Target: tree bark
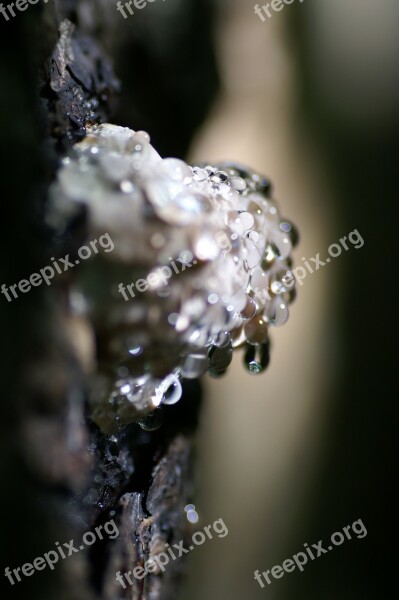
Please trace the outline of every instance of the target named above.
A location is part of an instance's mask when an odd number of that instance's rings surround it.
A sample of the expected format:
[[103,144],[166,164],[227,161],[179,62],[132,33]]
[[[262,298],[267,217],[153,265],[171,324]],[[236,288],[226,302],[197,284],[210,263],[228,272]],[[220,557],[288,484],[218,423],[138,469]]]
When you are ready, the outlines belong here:
[[[6,351],[2,363],[2,389],[10,390],[10,398],[4,402],[1,441],[2,448],[3,514],[9,515],[1,536],[5,546],[5,565],[13,569],[54,549],[56,540],[61,544],[73,539],[77,548],[84,533],[114,518],[120,533],[116,540],[105,538],[31,578],[23,577],[8,589],[11,596],[86,600],[94,598],[112,599],[121,598],[163,600],[176,597],[176,587],[185,562],[172,560],[164,573],[157,571],[123,589],[115,578],[116,571],[129,571],[169,545],[184,540],[189,530],[184,508],[192,496],[193,441],[201,398],[199,382],[185,384],[182,401],[167,410],[164,425],[156,432],[144,432],[134,423],[115,436],[104,436],[88,417],[86,403],[86,353],[76,350],[75,339],[84,340],[91,323],[72,320],[65,310],[65,288],[55,283],[47,289],[40,288],[9,303],[2,297],[1,310]],[[3,23],[14,37],[15,52],[4,46],[3,142],[7,151],[4,166],[10,180],[8,212],[2,226],[6,257],[2,279],[10,285],[49,264],[49,258],[59,242],[73,244],[81,230],[53,236],[45,227],[46,191],[61,157],[83,135],[88,124],[110,121],[138,129],[148,129],[161,151],[183,157],[194,131],[204,116],[218,85],[210,32],[210,11],[206,0],[193,0],[184,6],[188,20],[177,13],[174,20],[183,27],[175,40],[171,23],[166,28],[165,45],[161,50],[149,13],[127,27],[112,3],[77,0],[50,0],[41,12],[35,5],[11,23]],[[186,91],[181,77],[185,72],[192,80]],[[159,84],[155,90],[149,72],[158,74]],[[123,120],[128,102],[132,102],[130,119]],[[123,76],[132,64],[133,77],[124,81]],[[181,46],[190,40],[186,56]],[[203,31],[194,31],[199,18]],[[122,101],[116,104],[122,88]]]

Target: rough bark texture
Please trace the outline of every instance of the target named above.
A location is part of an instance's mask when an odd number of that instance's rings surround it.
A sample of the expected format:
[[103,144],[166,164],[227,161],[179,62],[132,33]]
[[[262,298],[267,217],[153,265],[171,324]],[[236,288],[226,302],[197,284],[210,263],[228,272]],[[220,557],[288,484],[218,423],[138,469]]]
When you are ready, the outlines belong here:
[[[7,580],[7,597],[102,599],[132,598],[153,600],[175,598],[177,581],[185,562],[172,561],[164,574],[158,571],[124,590],[115,580],[115,571],[130,571],[166,546],[182,540],[188,532],[184,509],[191,496],[193,438],[200,401],[199,383],[187,384],[182,401],[168,410],[163,428],[150,434],[133,424],[113,438],[102,435],[86,414],[85,360],[91,360],[90,353],[76,351],[76,339],[84,339],[91,324],[71,319],[65,309],[65,289],[55,283],[46,290],[40,288],[8,305],[3,298],[4,338],[7,349],[3,362],[4,387],[11,390],[10,398],[4,402],[1,439],[2,449],[1,476],[8,490],[3,499],[8,521],[2,524],[6,566],[12,569],[54,549],[55,543],[74,540],[77,548],[84,533],[114,518],[121,534],[114,540],[104,539],[30,578],[26,577],[11,587]],[[29,7],[30,14],[18,14],[19,23],[5,23],[18,46],[5,68],[5,116],[3,134],[10,151],[4,166],[11,174],[9,213],[5,222],[13,225],[12,235],[3,227],[5,248],[20,240],[10,261],[4,265],[3,280],[11,284],[46,265],[60,240],[53,238],[43,225],[46,188],[63,153],[84,135],[86,124],[109,121],[149,131],[167,155],[183,155],[196,126],[203,117],[217,84],[208,23],[202,33],[194,32],[196,20],[209,23],[206,1],[191,1],[165,25],[162,49],[149,13],[127,26],[111,2],[56,0],[47,4],[42,14],[37,6]],[[130,123],[112,116],[121,84],[124,90],[119,116],[123,119],[131,102]],[[160,74],[168,67],[171,72],[159,78],[161,89],[155,89],[147,67]],[[22,153],[27,162],[23,177],[15,168]],[[74,244],[75,231],[69,231],[62,243]],[[185,71],[190,81],[187,90],[180,76]],[[124,82],[130,61],[134,75]],[[185,57],[181,44],[190,40]],[[39,96],[40,111],[34,110]],[[113,63],[119,65],[118,79]],[[179,123],[172,118],[180,112]],[[202,12],[194,17],[194,7]]]

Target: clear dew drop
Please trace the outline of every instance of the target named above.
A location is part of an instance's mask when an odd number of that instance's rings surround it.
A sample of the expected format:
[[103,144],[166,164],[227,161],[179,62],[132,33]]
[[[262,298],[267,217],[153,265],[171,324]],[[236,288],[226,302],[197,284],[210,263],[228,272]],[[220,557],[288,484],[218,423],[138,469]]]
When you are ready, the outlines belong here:
[[169,177],[174,181],[180,182],[187,178],[191,178],[192,173],[191,170],[185,162],[179,159],[171,158],[167,158],[162,161],[162,168],[165,174]]
[[224,373],[227,368],[230,364],[232,360],[232,347],[231,342],[229,346],[223,348],[219,348],[215,346],[211,347],[208,354],[209,367],[214,374],[220,374]]
[[168,405],[172,405],[177,403],[180,399],[182,395],[182,387],[180,382],[177,376],[172,374],[165,378],[161,384],[157,389],[162,395],[162,404]]
[[255,344],[266,343],[268,336],[268,326],[266,320],[261,316],[258,315],[250,321],[244,325],[244,331],[248,341],[251,344]]
[[158,408],[138,421],[138,423],[143,430],[151,432],[156,430],[160,428],[162,424],[163,420],[163,414],[162,409]]
[[246,343],[246,337],[243,326],[239,326],[231,331],[232,345],[233,348],[237,348],[241,346],[245,341]]
[[244,191],[247,187],[246,183],[244,179],[240,177],[233,177],[230,179],[230,183],[233,188],[234,189],[238,191]]
[[195,353],[190,353],[185,357],[181,371],[182,377],[189,379],[194,379],[199,377],[205,373],[208,367],[208,360],[206,354]]
[[208,172],[204,169],[198,167],[194,167],[193,170],[193,179],[196,181],[204,181],[208,179]]
[[248,320],[253,318],[256,312],[256,304],[252,297],[247,296],[247,299],[246,304],[244,308],[240,313],[240,317],[243,319]]
[[252,241],[253,240],[246,239],[246,252],[244,256],[245,262],[249,269],[253,269],[260,263],[261,257],[260,252]]
[[269,240],[272,246],[274,252],[279,259],[283,260],[287,258],[291,254],[292,250],[292,244],[289,238],[289,236],[283,233],[282,234],[274,233],[270,236]]
[[284,325],[287,321],[289,317],[289,310],[287,304],[281,297],[277,297],[265,310],[265,315],[269,323],[274,326],[278,327]]
[[244,364],[249,372],[255,374],[259,374],[263,372],[267,367],[269,363],[270,359],[270,351],[269,344],[267,341],[266,343],[254,345],[248,345],[244,357]]
[[263,289],[267,289],[269,285],[269,279],[268,275],[260,266],[256,266],[251,273],[251,285],[252,289],[256,290],[258,289],[262,290]]
[[223,332],[218,333],[214,341],[214,345],[219,348],[222,348],[228,346],[231,342],[231,337],[229,332],[225,332],[221,331]]

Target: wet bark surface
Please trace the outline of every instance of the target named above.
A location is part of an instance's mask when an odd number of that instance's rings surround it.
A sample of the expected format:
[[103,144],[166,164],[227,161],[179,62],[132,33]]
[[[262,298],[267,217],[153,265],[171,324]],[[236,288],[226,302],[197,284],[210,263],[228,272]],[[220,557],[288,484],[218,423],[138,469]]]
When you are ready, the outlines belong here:
[[[11,392],[5,399],[1,431],[1,475],[4,488],[3,512],[10,517],[3,522],[4,563],[12,570],[72,539],[78,549],[84,533],[114,519],[120,533],[116,539],[102,539],[31,577],[14,577],[14,586],[6,578],[7,597],[102,599],[128,598],[163,600],[177,597],[177,584],[184,567],[184,560],[172,561],[164,573],[158,570],[124,588],[115,580],[115,572],[132,570],[169,545],[184,540],[188,533],[184,507],[192,498],[193,447],[201,396],[199,382],[187,382],[181,402],[165,411],[165,422],[159,431],[147,432],[134,423],[115,436],[104,436],[87,415],[85,360],[95,359],[76,350],[76,338],[84,337],[91,324],[71,319],[66,310],[65,285],[52,284],[48,289],[40,288],[9,303],[3,298],[1,306],[5,351],[2,361],[2,386]],[[12,23],[6,25],[18,49],[5,60],[11,48],[4,43],[4,104],[3,143],[9,148],[4,166],[9,175],[7,214],[2,226],[5,250],[15,247],[10,259],[4,261],[3,280],[12,284],[50,263],[51,250],[60,242],[74,245],[74,235],[82,236],[82,230],[53,233],[45,226],[46,190],[62,155],[84,135],[88,124],[110,121],[138,129],[148,129],[168,155],[183,155],[215,92],[217,79],[208,24],[205,36],[193,36],[189,54],[176,65],[176,78],[161,77],[161,92],[154,90],[141,62],[135,65],[131,79],[124,80],[129,62],[135,61],[130,49],[156,73],[163,73],[166,64],[173,64],[179,44],[191,37],[195,20],[181,18],[177,44],[167,25],[162,57],[155,34],[144,39],[140,27],[151,33],[150,15],[125,29],[113,2],[81,2],[60,0],[48,3],[43,11],[34,6]],[[187,107],[177,123],[172,116],[182,109],[173,99],[182,97],[180,73],[190,73],[191,83],[183,99]],[[190,16],[200,7],[202,20],[210,18],[204,1],[189,2],[185,9]],[[159,105],[171,108],[172,120],[149,99],[155,93]],[[127,106],[132,99],[130,122],[122,122]],[[198,56],[197,65],[192,65],[190,53]],[[21,175],[21,155],[25,166]],[[198,67],[195,76],[189,70]]]

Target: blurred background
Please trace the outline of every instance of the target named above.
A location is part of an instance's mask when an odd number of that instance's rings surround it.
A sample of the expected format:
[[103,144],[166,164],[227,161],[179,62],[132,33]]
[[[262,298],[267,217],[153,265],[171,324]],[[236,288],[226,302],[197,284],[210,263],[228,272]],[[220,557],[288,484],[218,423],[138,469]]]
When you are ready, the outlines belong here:
[[[252,0],[220,1],[215,33],[222,89],[206,123],[191,146],[190,159],[217,160],[227,157],[250,165],[271,177],[282,210],[298,227],[302,238],[293,258],[325,257],[329,245],[357,228],[366,243],[360,250],[351,249],[303,281],[286,327],[273,330],[271,363],[265,375],[253,376],[242,370],[241,356],[235,356],[235,365],[222,380],[204,382],[207,392],[198,453],[198,509],[204,526],[221,516],[229,529],[229,536],[198,548],[191,556],[191,574],[181,599],[202,600],[271,598],[277,600],[303,598],[351,600],[390,597],[393,590],[388,564],[391,523],[385,513],[395,432],[390,431],[394,409],[393,395],[386,381],[390,356],[395,356],[389,325],[383,316],[392,304],[383,290],[385,260],[390,261],[389,243],[396,235],[388,225],[396,191],[399,84],[399,4],[393,0],[306,0],[288,5],[262,22],[255,14]],[[348,542],[307,565],[303,574],[296,570],[262,589],[254,579],[254,570],[266,571],[320,539],[328,540],[332,533],[361,517],[369,535]]]

